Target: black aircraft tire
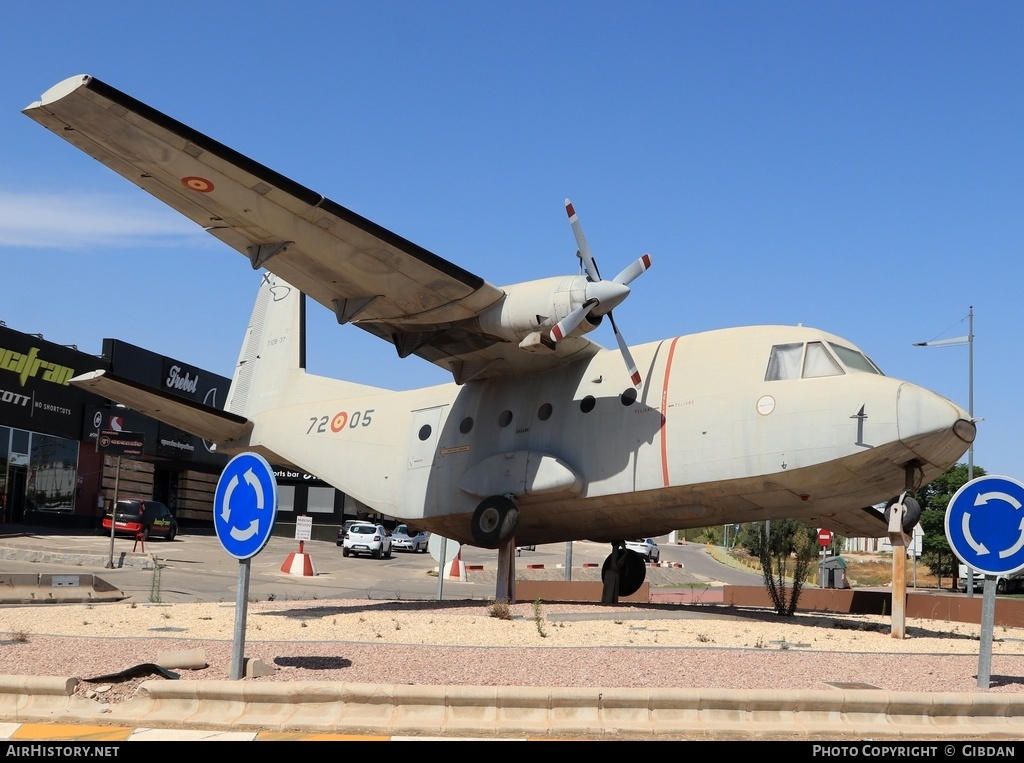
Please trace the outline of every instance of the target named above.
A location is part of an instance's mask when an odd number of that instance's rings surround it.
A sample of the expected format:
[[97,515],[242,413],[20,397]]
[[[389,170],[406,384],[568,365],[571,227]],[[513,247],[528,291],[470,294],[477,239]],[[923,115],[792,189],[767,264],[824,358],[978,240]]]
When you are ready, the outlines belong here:
[[[921,507],[919,502],[911,496],[904,497],[905,512],[902,525],[903,532],[909,534],[918,523],[921,515]],[[887,524],[892,507],[898,499],[893,497],[886,505],[884,515]]]
[[[619,596],[629,596],[639,590],[646,578],[646,565],[642,556],[632,550],[624,549],[625,556],[619,582]],[[602,581],[607,575],[612,563],[612,555],[608,555],[602,566]]]
[[922,509],[920,504],[914,497],[908,497],[903,501],[906,509],[903,526],[905,532],[909,534],[920,520]]
[[501,542],[513,534],[518,522],[519,512],[513,501],[505,496],[492,496],[485,499],[479,504],[474,513],[471,524],[471,530],[473,537],[477,544],[484,548],[498,548]]

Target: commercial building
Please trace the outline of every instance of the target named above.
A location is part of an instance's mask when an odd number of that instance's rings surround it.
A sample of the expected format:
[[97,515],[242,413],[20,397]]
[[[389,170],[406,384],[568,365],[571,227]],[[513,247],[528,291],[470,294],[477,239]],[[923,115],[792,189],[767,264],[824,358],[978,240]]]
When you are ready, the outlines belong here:
[[[75,375],[101,369],[128,380],[214,408],[222,408],[232,380],[116,339],[104,339],[102,355],[96,356],[0,325],[0,523],[90,528],[99,527],[103,514],[119,498],[150,499],[165,503],[183,527],[211,527],[215,486],[228,457],[215,451],[209,442],[68,384]],[[315,538],[332,539],[345,518],[381,518],[315,477],[277,465],[279,504],[275,535],[292,535],[297,514],[312,515]],[[130,433],[144,442],[141,454],[135,457],[102,452],[96,446],[101,431]]]

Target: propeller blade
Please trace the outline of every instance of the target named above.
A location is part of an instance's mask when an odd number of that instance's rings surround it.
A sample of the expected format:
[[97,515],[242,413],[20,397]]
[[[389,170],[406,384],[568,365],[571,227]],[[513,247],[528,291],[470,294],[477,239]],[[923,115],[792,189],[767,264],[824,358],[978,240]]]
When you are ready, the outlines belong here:
[[577,215],[570,200],[566,198],[565,206],[572,230],[577,241],[578,251],[579,255],[583,262],[588,278],[592,281],[596,282],[601,280],[600,274],[585,237]]
[[597,299],[590,299],[574,310],[567,316],[556,324],[552,329],[549,336],[552,341],[556,342],[560,341],[574,330],[582,322],[590,308],[597,303]]
[[611,312],[609,312],[608,317],[614,332],[619,348],[624,360],[629,374],[634,387],[639,387],[641,383],[641,377],[626,343],[618,329]]
[[640,275],[650,268],[652,264],[652,260],[649,254],[646,254],[628,266],[617,275],[613,280],[617,283],[627,285]]

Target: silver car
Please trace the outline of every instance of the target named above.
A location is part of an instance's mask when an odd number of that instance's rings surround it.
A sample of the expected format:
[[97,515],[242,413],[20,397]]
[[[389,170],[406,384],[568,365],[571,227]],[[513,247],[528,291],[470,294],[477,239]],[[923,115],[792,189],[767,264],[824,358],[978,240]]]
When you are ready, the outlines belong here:
[[397,551],[403,551],[425,553],[428,549],[428,534],[424,531],[410,532],[409,527],[405,524],[399,524],[391,534],[392,548]]

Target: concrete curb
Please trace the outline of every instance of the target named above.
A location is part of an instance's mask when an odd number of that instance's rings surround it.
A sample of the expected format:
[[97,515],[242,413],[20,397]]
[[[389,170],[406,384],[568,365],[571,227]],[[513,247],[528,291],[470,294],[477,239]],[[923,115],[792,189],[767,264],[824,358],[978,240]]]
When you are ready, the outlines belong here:
[[118,601],[126,598],[123,592],[94,574],[81,574],[20,573],[0,575],[0,603],[9,604],[87,603],[97,601]]
[[584,736],[708,739],[771,739],[833,740],[845,737],[867,739],[1019,739],[1024,737],[1024,696],[946,693],[894,693],[871,690],[811,690],[794,692],[693,689],[630,689],[388,685],[316,682],[185,681],[144,681],[133,699],[114,705],[74,697],[76,678],[0,676],[0,720],[20,722],[65,722],[216,729],[359,734],[482,736],[499,734],[549,738]]

